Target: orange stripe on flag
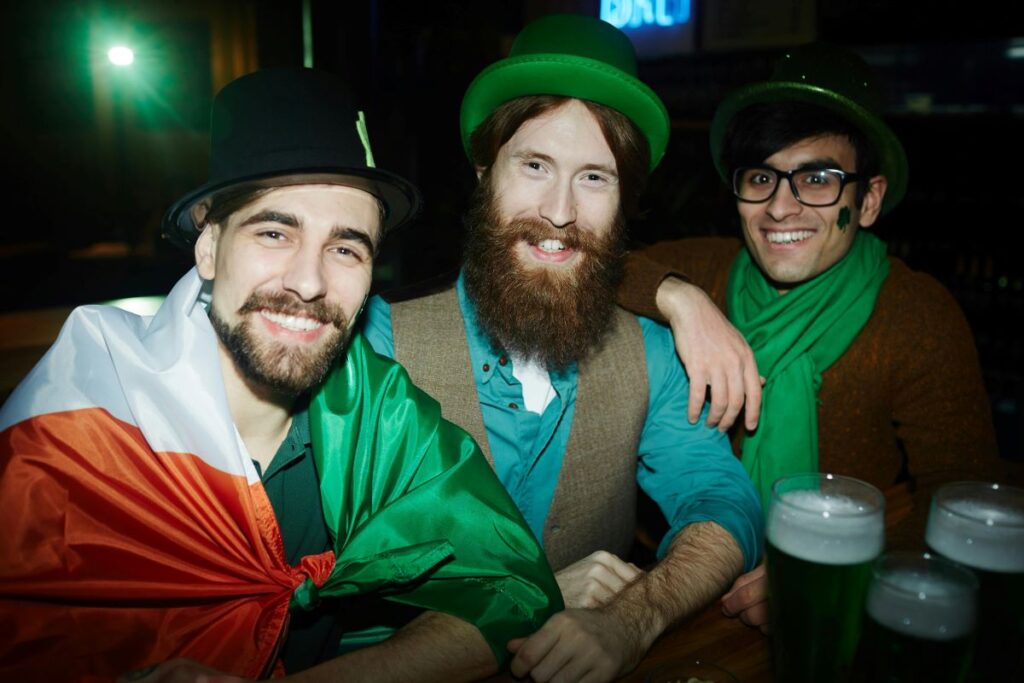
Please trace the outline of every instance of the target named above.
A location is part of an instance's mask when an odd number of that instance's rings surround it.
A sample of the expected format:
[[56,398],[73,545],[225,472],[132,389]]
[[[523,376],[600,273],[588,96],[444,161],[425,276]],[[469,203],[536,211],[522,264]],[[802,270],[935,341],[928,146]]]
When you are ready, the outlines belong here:
[[189,656],[217,669],[255,678],[270,667],[284,628],[291,591],[308,576],[321,585],[334,565],[332,552],[303,560],[301,571],[286,564],[279,528],[262,486],[211,467],[195,454],[152,452],[139,429],[95,408],[42,415],[23,421],[0,433],[0,505],[5,530],[0,536],[0,672],[40,680],[75,680],[86,674],[111,676],[177,656]]

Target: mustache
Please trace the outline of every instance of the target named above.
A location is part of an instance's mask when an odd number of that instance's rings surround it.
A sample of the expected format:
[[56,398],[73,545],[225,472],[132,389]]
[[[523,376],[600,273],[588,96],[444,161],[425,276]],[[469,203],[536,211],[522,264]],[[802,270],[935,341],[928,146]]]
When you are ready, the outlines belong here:
[[545,221],[529,218],[519,218],[507,221],[504,226],[491,228],[500,232],[502,238],[512,243],[522,240],[530,244],[538,244],[544,240],[551,239],[560,241],[566,248],[587,253],[593,253],[600,250],[600,240],[587,231],[581,229],[574,223],[568,225],[563,228],[555,228]]
[[263,310],[283,315],[300,316],[308,317],[333,326],[340,330],[345,330],[347,326],[347,317],[341,306],[336,304],[330,304],[322,300],[310,302],[304,302],[291,295],[281,292],[253,292],[238,310],[239,314],[255,313]]

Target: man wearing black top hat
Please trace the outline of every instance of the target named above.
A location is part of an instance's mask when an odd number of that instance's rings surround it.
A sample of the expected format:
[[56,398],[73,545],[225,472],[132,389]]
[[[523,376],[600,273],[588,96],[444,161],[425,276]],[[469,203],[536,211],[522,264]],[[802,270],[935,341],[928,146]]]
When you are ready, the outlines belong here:
[[[129,672],[143,680],[191,680],[211,670],[252,678],[311,669],[313,677],[466,679],[486,675],[507,657],[506,643],[538,628],[562,604],[556,583],[530,530],[468,435],[440,418],[438,404],[414,387],[400,367],[375,355],[359,334],[349,334],[369,291],[373,260],[384,234],[415,215],[419,197],[408,181],[374,167],[364,120],[335,76],[308,70],[266,70],[236,80],[214,99],[211,181],[175,204],[164,219],[169,238],[195,249],[196,267],[177,284],[155,317],[143,318],[102,306],[84,307],[71,314],[57,342],[0,410],[0,512],[5,523],[0,549],[0,672],[18,680],[107,680]],[[427,611],[387,642],[338,658],[337,618],[362,594],[373,594]]]

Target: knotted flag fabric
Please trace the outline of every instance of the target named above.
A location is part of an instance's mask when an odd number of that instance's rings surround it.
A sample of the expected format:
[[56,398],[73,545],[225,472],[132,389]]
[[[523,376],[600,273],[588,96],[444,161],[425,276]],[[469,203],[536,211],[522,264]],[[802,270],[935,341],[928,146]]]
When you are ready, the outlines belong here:
[[288,565],[276,518],[230,414],[221,376],[216,339],[201,300],[204,283],[193,270],[177,284],[156,316],[146,318],[103,306],[82,307],[71,314],[54,345],[0,411],[0,671],[19,680],[106,680],[143,666],[182,655],[238,676],[257,677],[282,672],[276,654],[287,632],[288,611],[311,606],[320,598],[374,592],[399,601],[460,616],[478,626],[501,661],[507,639],[531,633],[562,603],[540,548],[470,438],[441,418],[436,403],[417,390],[398,365],[377,357],[358,334],[328,381],[311,400],[310,419],[325,515],[336,549]]

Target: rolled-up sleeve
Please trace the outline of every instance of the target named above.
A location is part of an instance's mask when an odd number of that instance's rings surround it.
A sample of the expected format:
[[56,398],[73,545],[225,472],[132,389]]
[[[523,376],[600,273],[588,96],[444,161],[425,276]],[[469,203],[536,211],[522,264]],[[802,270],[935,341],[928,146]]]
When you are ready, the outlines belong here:
[[709,521],[716,523],[732,535],[743,552],[746,571],[752,570],[760,559],[763,543],[763,515],[755,489],[740,462],[733,454],[726,435],[705,425],[708,405],[695,425],[687,418],[688,380],[676,354],[671,335],[667,328],[646,318],[639,318],[643,332],[648,373],[649,395],[648,414],[640,440],[637,476],[639,486],[657,503],[670,526],[658,549],[658,557],[663,556],[675,535],[691,523]]

